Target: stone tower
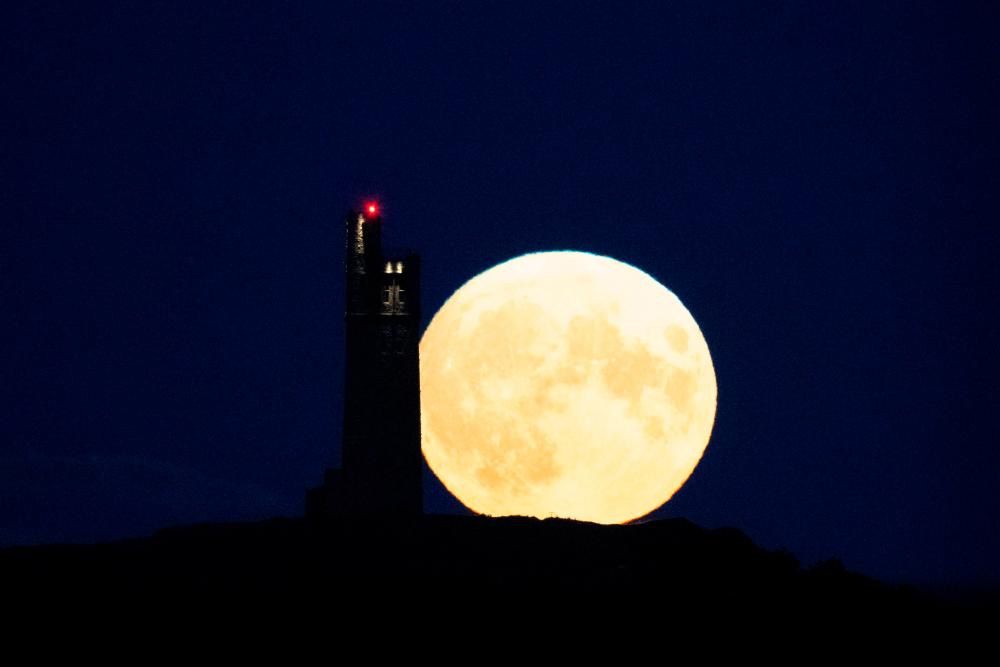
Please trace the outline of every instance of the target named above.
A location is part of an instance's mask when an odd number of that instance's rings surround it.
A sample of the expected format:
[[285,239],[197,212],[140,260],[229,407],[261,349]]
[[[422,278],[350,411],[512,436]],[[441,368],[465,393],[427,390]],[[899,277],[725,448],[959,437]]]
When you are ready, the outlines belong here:
[[383,221],[376,204],[369,204],[361,211],[350,211],[345,218],[346,243],[345,272],[346,281],[345,324],[346,332],[342,469],[327,469],[324,485],[307,493],[307,514],[419,514],[422,510],[422,463],[420,427],[419,361],[418,352],[420,332],[420,264],[418,255],[384,256],[381,248]]

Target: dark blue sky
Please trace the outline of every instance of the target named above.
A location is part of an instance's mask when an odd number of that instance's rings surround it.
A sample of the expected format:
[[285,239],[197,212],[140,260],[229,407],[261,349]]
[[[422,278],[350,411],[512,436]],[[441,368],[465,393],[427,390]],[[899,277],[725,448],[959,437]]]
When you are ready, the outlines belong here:
[[[338,457],[343,355],[342,215],[364,195],[382,201],[389,243],[423,254],[425,321],[468,277],[529,250],[575,249],[613,256],[648,272],[677,293],[700,323],[713,355],[719,387],[718,417],[707,453],[687,485],[658,515],[681,515],[707,526],[736,525],[766,547],[786,546],[807,561],[838,555],[849,566],[889,580],[946,583],[1000,581],[1000,468],[995,315],[998,291],[998,20],[989,3],[675,3],[315,3],[120,3],[27,3],[2,9],[3,144],[0,153],[0,288],[4,342],[0,350],[0,544],[97,539],[144,534],[170,523],[300,514],[304,493]],[[460,508],[429,476],[426,503],[431,512]]]

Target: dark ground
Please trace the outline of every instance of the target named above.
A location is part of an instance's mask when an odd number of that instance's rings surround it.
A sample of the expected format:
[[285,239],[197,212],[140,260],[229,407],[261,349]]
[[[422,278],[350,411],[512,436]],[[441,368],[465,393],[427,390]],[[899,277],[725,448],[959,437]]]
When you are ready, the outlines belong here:
[[952,618],[962,614],[997,612],[996,600],[947,600],[910,587],[892,586],[844,569],[835,559],[804,569],[790,552],[762,550],[737,529],[706,530],[682,518],[622,526],[606,526],[572,521],[430,515],[411,519],[336,519],[318,523],[292,518],[237,524],[206,524],[165,529],[150,537],[104,544],[19,547],[0,550],[0,585],[9,604],[18,600],[131,600],[139,610],[178,601],[193,607],[201,603],[243,601],[278,597],[307,607],[333,600],[338,608],[354,602],[410,600],[459,609],[490,604],[494,600],[545,600],[556,606],[624,598],[662,608],[725,612],[759,620],[776,617],[902,619]]

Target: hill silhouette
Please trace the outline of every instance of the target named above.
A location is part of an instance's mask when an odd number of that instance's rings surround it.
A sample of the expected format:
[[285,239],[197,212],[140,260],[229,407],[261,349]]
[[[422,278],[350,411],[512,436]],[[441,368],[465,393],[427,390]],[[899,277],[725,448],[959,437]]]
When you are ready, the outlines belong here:
[[233,600],[278,595],[313,603],[333,599],[339,604],[372,599],[478,600],[526,595],[554,600],[582,600],[621,595],[687,609],[723,609],[750,613],[857,614],[925,617],[948,610],[945,604],[913,588],[891,586],[847,570],[834,560],[804,569],[789,552],[763,550],[737,529],[704,529],[682,518],[619,526],[608,526],[558,519],[502,518],[433,515],[411,518],[339,518],[316,522],[291,518],[239,524],[206,524],[164,529],[150,537],[95,545],[56,545],[0,549],[0,589],[9,603],[18,599],[75,599],[128,597],[149,603],[162,600]]

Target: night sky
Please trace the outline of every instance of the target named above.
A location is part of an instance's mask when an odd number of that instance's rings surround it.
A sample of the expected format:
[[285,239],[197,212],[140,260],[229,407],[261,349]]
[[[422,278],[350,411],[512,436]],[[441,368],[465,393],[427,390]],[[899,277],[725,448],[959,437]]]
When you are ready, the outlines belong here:
[[[171,524],[301,515],[305,491],[339,460],[343,359],[343,214],[368,195],[381,201],[389,247],[419,250],[424,260],[424,325],[449,295],[477,272],[527,251],[573,249],[608,255],[641,268],[675,292],[699,322],[713,356],[720,394],[712,441],[687,485],[654,516],[683,516],[706,527],[736,526],[766,548],[786,547],[807,563],[835,555],[847,566],[886,580],[949,585],[1000,583],[1000,358],[996,350],[998,178],[1000,24],[989,3],[552,3],[184,3],[26,3],[3,6],[1,22],[0,301],[0,544],[90,541],[142,535]],[[427,472],[424,505],[432,513],[464,510]]]

